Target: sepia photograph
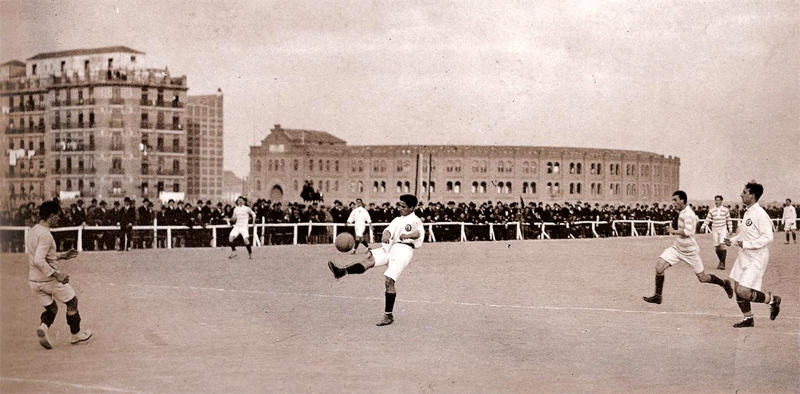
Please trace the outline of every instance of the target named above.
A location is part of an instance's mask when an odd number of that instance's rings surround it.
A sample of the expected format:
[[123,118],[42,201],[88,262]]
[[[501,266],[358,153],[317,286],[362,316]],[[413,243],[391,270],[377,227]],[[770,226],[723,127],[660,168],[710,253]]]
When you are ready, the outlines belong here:
[[210,394],[215,393],[431,394],[556,393],[800,393],[800,246],[797,242],[800,204],[800,1],[738,1],[304,0],[0,0],[0,143],[5,164],[0,172],[0,393]]

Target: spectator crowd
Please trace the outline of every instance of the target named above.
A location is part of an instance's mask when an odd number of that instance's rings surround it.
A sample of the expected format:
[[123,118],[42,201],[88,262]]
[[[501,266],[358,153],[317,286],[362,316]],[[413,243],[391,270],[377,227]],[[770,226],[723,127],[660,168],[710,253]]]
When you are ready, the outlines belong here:
[[[576,202],[553,203],[533,202],[526,203],[522,201],[509,203],[488,201],[478,205],[474,203],[436,202],[420,203],[415,212],[426,223],[471,223],[466,235],[469,240],[489,240],[488,224],[493,224],[493,239],[515,239],[517,228],[507,223],[523,222],[523,238],[538,238],[541,233],[540,223],[550,223],[549,238],[580,238],[593,236],[591,227],[579,222],[604,222],[594,227],[599,237],[631,235],[630,226],[612,227],[611,222],[618,220],[650,220],[659,222],[670,221],[678,215],[671,205],[658,203],[625,205],[595,204]],[[152,247],[152,242],[159,242],[160,248],[166,245],[166,231],[159,231],[154,238],[153,231],[133,230],[133,226],[187,226],[191,229],[174,229],[170,240],[173,247],[208,247],[214,234],[205,226],[229,224],[234,205],[200,200],[194,205],[188,202],[171,200],[157,208],[155,203],[144,198],[138,206],[135,200],[126,197],[123,202],[114,201],[111,207],[106,201],[91,200],[87,207],[81,199],[68,205],[62,204],[63,211],[59,227],[83,226],[84,234],[81,241],[83,250],[123,250]],[[356,202],[345,204],[337,200],[330,206],[317,203],[283,203],[259,199],[248,205],[256,212],[258,223],[345,223]],[[19,206],[18,210],[0,212],[0,226],[33,226],[37,221],[38,206],[33,202]],[[366,207],[374,223],[388,223],[399,214],[396,207],[386,202],[381,205],[371,203]],[[265,244],[291,243],[292,228],[258,230]],[[300,243],[321,243],[330,241],[330,229],[323,226],[313,226],[303,233]],[[461,239],[460,226],[443,226],[436,235],[437,241],[453,241]],[[21,233],[5,233],[2,239],[2,251],[19,251]],[[74,232],[54,232],[61,248],[74,247],[77,240]],[[228,229],[218,228],[217,246],[226,246]],[[781,218],[782,206],[764,207],[772,218]],[[740,218],[744,211],[737,204],[729,206],[732,218]],[[692,207],[701,219],[706,217],[710,206]],[[98,226],[111,226],[119,230],[91,230]],[[647,231],[645,224],[638,232],[643,233]]]

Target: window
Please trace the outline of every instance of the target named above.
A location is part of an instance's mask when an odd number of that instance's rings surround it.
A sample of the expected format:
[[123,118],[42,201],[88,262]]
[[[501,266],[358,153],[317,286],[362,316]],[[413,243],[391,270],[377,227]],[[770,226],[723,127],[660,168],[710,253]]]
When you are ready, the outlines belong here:
[[260,160],[256,160],[255,168],[256,172],[260,172],[261,170],[261,164]]
[[560,166],[559,162],[555,162],[553,166],[553,173],[558,174],[560,171]]
[[553,172],[553,166],[552,162],[547,162],[546,166],[547,170],[547,174],[552,174]]
[[461,193],[461,182],[457,181],[454,185],[454,193],[458,193],[457,194]]
[[[477,193],[478,189],[478,182],[476,181],[472,183],[471,192],[473,193]],[[424,185],[424,182],[423,183]]]
[[173,185],[173,192],[180,192],[180,184],[177,182],[176,181]]

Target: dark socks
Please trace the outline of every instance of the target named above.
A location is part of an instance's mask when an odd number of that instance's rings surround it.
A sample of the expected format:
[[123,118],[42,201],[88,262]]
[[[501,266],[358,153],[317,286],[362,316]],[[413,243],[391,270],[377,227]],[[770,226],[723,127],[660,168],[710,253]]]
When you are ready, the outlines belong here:
[[230,246],[232,251],[234,252],[236,251],[236,247],[233,245]]
[[750,301],[758,303],[767,303],[767,299],[766,294],[760,291],[754,290],[752,290]]
[[249,254],[252,254],[252,250],[251,245],[247,244],[249,245],[246,245],[246,248]]
[[390,293],[386,292],[385,295],[385,312],[386,314],[390,314],[393,312],[393,308],[396,297],[396,293]]
[[346,272],[349,274],[362,274],[366,271],[366,267],[361,263],[356,263],[347,267],[346,268]]
[[710,274],[710,279],[709,283],[711,283],[724,287],[724,281],[716,276],[712,274]]
[[67,314],[67,322],[70,328],[70,332],[73,334],[76,334],[80,332],[80,323],[81,319],[79,313],[77,313],[73,315]]
[[47,325],[48,327],[51,326],[54,321],[56,317],[57,307],[54,311],[52,307],[53,305],[54,307],[55,302],[50,306],[46,307],[46,309],[41,315],[41,322]]
[[657,296],[661,296],[663,288],[664,280],[664,275],[656,275],[655,280],[655,295]]
[[742,298],[741,297],[737,295],[736,297],[737,299],[737,303],[740,309],[744,315],[745,317],[752,316],[750,301],[750,300]]

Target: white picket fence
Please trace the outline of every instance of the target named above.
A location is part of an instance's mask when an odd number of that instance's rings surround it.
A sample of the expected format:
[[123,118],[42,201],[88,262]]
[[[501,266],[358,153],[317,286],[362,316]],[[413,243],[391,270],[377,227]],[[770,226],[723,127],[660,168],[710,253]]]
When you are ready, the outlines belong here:
[[[507,230],[511,228],[514,232],[513,239],[519,240],[530,239],[523,236],[523,227],[530,226],[537,228],[535,239],[550,239],[553,230],[563,226],[568,238],[576,238],[568,231],[570,227],[587,226],[594,238],[599,238],[598,226],[610,223],[606,221],[580,221],[571,223],[556,223],[550,222],[528,223],[515,222],[480,224],[464,222],[447,222],[425,223],[427,242],[437,242],[437,233],[445,232],[444,228],[457,226],[459,230],[458,241],[469,242],[467,228],[488,227],[488,237],[483,237],[490,241],[498,241],[495,229],[500,228]],[[297,245],[304,230],[306,237],[311,237],[314,227],[328,228],[324,235],[332,244],[340,229],[353,226],[336,223],[267,223],[249,224],[253,246],[264,246],[264,236],[270,229],[291,228],[292,238],[291,244]],[[218,247],[218,230],[223,229],[232,229],[231,225],[227,224],[187,227],[189,226],[161,226],[156,223],[151,226],[134,225],[132,231],[143,232],[152,232],[152,248],[157,249],[161,238],[165,241],[164,248],[173,249],[173,232],[177,230],[211,230],[210,247]],[[657,230],[657,226],[668,226],[671,221],[635,220],[612,220],[610,224],[610,236],[620,236],[625,229],[626,236],[655,236],[661,234]],[[51,232],[77,232],[75,243],[78,251],[83,251],[83,238],[85,233],[103,231],[118,233],[122,230],[117,226],[76,226],[53,228]],[[25,226],[0,226],[0,232],[6,236],[8,232],[22,232],[23,239],[30,228]],[[389,223],[377,223],[368,228],[370,242],[376,242],[374,227],[386,227]],[[773,226],[776,231],[781,223],[781,219],[773,219]],[[707,233],[711,231],[704,225],[703,230]],[[165,232],[165,236],[159,237],[159,231]],[[742,219],[731,219],[737,223]]]

